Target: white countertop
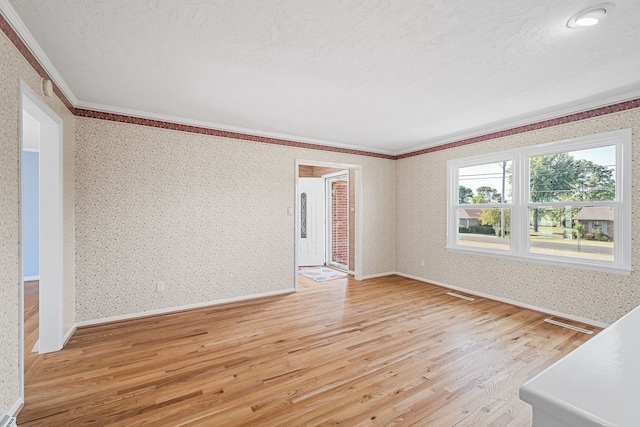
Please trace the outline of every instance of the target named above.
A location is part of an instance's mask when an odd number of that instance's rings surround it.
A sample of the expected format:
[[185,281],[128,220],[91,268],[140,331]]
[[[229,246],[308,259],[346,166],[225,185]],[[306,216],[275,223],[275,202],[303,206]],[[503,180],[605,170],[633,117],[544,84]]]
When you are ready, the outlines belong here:
[[638,307],[528,382],[520,388],[520,398],[540,410],[571,426],[590,427],[640,427],[640,307]]

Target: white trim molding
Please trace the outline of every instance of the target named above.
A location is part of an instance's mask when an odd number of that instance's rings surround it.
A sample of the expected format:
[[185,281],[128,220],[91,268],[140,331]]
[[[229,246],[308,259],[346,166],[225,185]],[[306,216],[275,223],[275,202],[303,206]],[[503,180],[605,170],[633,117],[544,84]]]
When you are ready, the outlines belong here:
[[68,86],[59,73],[20,18],[8,0],[0,0],[0,11],[35,57],[49,75],[54,82],[73,106],[77,105],[79,101]]
[[65,347],[69,340],[73,335],[77,329],[76,325],[74,323],[65,334],[63,338],[63,348]]
[[[447,213],[446,248],[453,252],[508,259],[626,275],[632,272],[631,241],[631,196],[632,176],[631,172],[632,130],[628,128],[504,151],[495,152],[469,157],[447,160]],[[608,200],[588,199],[584,201],[574,198],[568,200],[554,199],[545,202],[534,200],[531,195],[530,177],[530,160],[536,157],[590,150],[604,147],[615,147],[614,179],[615,185],[615,198]],[[532,210],[551,208],[563,209],[583,207],[612,208],[614,217],[612,259],[598,259],[586,256],[579,256],[573,245],[566,253],[534,252],[530,234],[529,216]],[[511,196],[507,199],[482,203],[460,203],[458,194],[462,170],[470,170],[474,167],[501,163],[510,165]],[[460,244],[459,219],[458,212],[463,209],[499,209],[510,212],[510,239],[491,241],[506,243],[498,247],[473,246]],[[578,239],[577,250],[581,247]],[[506,221],[505,228],[509,225]]]
[[295,293],[295,289],[287,289],[243,296],[190,304],[134,313],[97,319],[85,321],[80,321],[75,323],[73,328],[67,334],[73,334],[77,328],[92,326],[126,320],[129,320],[184,311],[220,305],[231,303],[284,295]]
[[415,146],[401,150],[391,150],[337,142],[248,128],[161,114],[80,100],[75,95],[19,16],[9,0],[0,0],[0,12],[73,107],[93,111],[185,125],[194,126],[255,136],[259,136],[336,148],[360,151],[388,156],[400,156],[451,143],[501,132],[556,119],[640,98],[640,91],[635,87],[621,93],[617,91],[609,91],[577,101],[547,108],[479,126],[459,132],[455,132],[416,142]]
[[24,405],[24,399],[21,397],[17,399],[17,400],[8,411],[7,414],[11,416],[15,417]]
[[496,296],[473,290],[432,280],[427,279],[399,272],[396,272],[391,274],[393,274],[426,283],[476,296],[482,298],[493,300],[532,310],[554,316],[602,328],[607,328],[609,324],[582,317],[569,314],[513,300]]
[[399,156],[447,144],[510,130],[551,120],[559,119],[576,114],[629,101],[640,98],[640,90],[634,90],[617,95],[608,96],[590,101],[581,103],[571,107],[554,110],[537,114],[528,114],[519,119],[513,118],[462,132],[451,134],[442,138],[430,139],[422,144],[409,149],[399,151],[392,154]]
[[[39,268],[40,283],[39,300],[39,310],[40,352],[45,353],[60,350],[63,346],[63,257],[63,167],[63,152],[64,148],[63,121],[24,81],[20,80],[18,98],[20,116],[19,133],[21,150],[24,144],[24,114],[27,113],[39,123],[40,146],[39,185],[40,193],[39,204],[40,212],[48,212],[45,216],[40,213],[39,225],[40,259]],[[20,242],[20,250],[22,253],[22,242]]]
[[243,127],[226,125],[220,123],[198,120],[175,116],[155,113],[132,109],[82,101],[72,103],[76,108],[105,113],[110,114],[114,114],[176,124],[193,126],[215,130],[276,139],[335,148],[340,149],[353,150],[390,156],[394,156],[395,152],[363,146],[355,144],[345,144],[321,139],[304,137],[295,135],[265,131]]
[[298,277],[299,262],[298,260],[299,246],[300,224],[300,218],[297,212],[300,205],[300,197],[298,188],[299,170],[301,165],[335,168],[354,172],[355,184],[355,237],[354,260],[355,266],[350,266],[353,270],[354,278],[359,281],[364,279],[363,274],[363,233],[364,227],[363,223],[364,219],[363,214],[363,166],[356,164],[347,164],[314,160],[296,159],[294,176],[295,178],[294,188],[295,192],[294,223],[294,285],[296,292],[299,286]]
[[382,277],[393,275],[400,275],[399,273],[395,272],[385,272],[383,273],[378,273],[365,276],[362,277],[362,280],[364,280]]

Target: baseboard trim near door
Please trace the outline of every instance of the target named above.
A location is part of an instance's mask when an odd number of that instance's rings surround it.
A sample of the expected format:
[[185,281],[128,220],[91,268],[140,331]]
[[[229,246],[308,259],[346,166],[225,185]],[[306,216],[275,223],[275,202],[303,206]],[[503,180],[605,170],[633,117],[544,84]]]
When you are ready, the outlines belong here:
[[108,317],[85,321],[79,321],[74,324],[74,328],[80,328],[104,324],[159,315],[208,307],[237,302],[246,301],[268,297],[285,295],[295,293],[295,289],[286,289],[284,290],[272,291],[263,293],[204,302],[147,311],[122,315]]
[[63,349],[77,329],[77,325],[74,323],[69,329],[63,338]]
[[393,272],[383,272],[385,273],[380,273],[368,275],[364,275],[362,276],[362,280],[377,278],[387,276],[393,275],[399,273]]
[[24,404],[24,399],[23,397],[19,397],[18,399],[12,406],[7,413],[9,415],[13,417],[14,417],[19,413],[22,408]]

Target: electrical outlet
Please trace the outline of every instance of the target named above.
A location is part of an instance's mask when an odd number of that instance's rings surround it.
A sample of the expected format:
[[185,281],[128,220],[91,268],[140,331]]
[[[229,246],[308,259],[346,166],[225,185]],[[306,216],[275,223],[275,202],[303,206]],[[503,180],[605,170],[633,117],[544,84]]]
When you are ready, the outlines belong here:
[[420,263],[421,266],[424,267],[425,267],[425,260],[421,260]]
[[160,281],[156,283],[156,292],[164,292],[164,282]]

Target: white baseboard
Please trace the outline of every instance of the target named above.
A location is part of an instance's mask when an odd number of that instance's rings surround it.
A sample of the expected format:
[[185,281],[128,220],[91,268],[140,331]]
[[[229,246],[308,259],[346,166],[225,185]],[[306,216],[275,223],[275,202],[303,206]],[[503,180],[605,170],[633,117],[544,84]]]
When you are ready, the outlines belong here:
[[74,324],[74,328],[90,326],[120,321],[165,314],[176,312],[207,307],[230,303],[250,300],[274,296],[284,295],[288,294],[295,293],[295,289],[291,289],[281,290],[224,299],[218,300],[172,307],[135,313],[77,322]]
[[387,276],[397,274],[399,273],[393,272],[384,272],[386,273],[381,273],[363,276],[362,275],[362,280],[370,279],[375,278]]
[[40,280],[39,277],[40,276],[26,276],[23,278],[23,282]]
[[602,328],[606,328],[609,324],[577,316],[564,313],[557,311],[528,304],[476,291],[457,286],[447,284],[440,282],[406,274],[397,272],[391,274],[393,274],[442,287],[466,293],[480,297],[506,303],[520,307],[532,310],[578,322],[583,323]]
[[14,404],[9,410],[9,411],[6,413],[14,418],[23,406],[24,404],[24,399],[20,396],[17,401]]
[[[67,332],[64,336],[63,339],[63,347],[65,346],[73,334],[77,329],[75,325],[75,323]],[[31,351],[31,352],[35,353],[39,353],[40,340],[38,339],[35,344]]]
[[75,332],[77,329],[77,327],[75,323],[74,325],[72,325],[64,336],[63,339],[63,347],[65,346],[71,337]]

